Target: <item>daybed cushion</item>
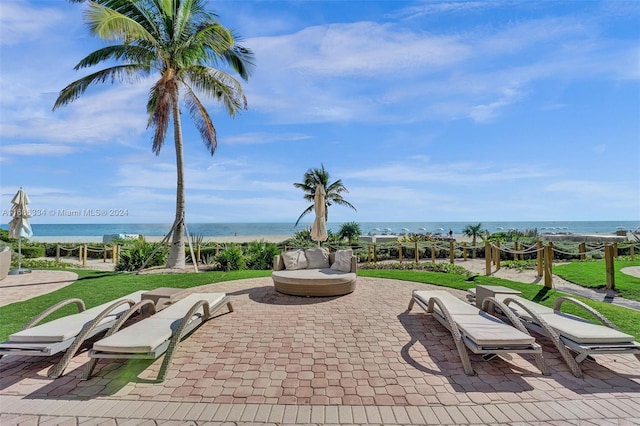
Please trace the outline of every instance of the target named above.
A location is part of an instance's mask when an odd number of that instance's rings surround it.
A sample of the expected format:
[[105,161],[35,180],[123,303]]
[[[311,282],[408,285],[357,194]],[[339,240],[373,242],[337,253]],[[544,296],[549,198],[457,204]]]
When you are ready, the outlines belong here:
[[305,255],[308,262],[307,269],[317,269],[328,268],[330,267],[329,260],[329,254],[328,249],[324,248],[311,248],[305,250]]
[[[225,293],[198,293],[189,295],[154,315],[120,330],[112,335],[96,342],[93,347],[94,351],[124,353],[149,353],[169,339],[180,324],[180,321],[192,306],[200,300],[207,300],[212,307],[225,297]],[[203,310],[201,309],[196,313],[196,317],[203,314]]]
[[351,259],[353,255],[353,251],[351,249],[347,250],[340,250],[336,251],[335,256],[335,262],[331,265],[331,269],[335,271],[347,272],[351,272]]
[[[598,324],[589,321],[579,317],[565,313],[559,312],[553,309],[517,296],[516,300],[538,315],[563,337],[582,344],[625,343],[634,342],[634,337],[617,330]],[[532,320],[526,311],[519,309],[518,305],[513,304],[509,306],[519,315],[524,319],[528,321]]]
[[295,270],[304,269],[308,267],[308,261],[305,254],[304,250],[300,249],[283,252],[282,257],[286,270]]
[[[37,343],[46,343],[61,342],[73,338],[78,335],[84,326],[93,320],[103,311],[117,301],[124,299],[130,299],[137,303],[141,300],[141,294],[147,290],[142,290],[115,300],[102,304],[79,313],[70,315],[20,331],[9,336],[8,342]],[[101,322],[101,324],[114,320],[131,307],[127,304],[122,304],[109,313]]]

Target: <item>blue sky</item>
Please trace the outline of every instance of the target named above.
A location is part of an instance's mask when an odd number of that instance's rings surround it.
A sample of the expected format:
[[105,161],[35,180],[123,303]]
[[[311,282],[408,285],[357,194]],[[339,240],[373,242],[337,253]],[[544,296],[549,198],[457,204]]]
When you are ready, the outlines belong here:
[[[640,1],[461,2],[345,1],[211,1],[223,24],[237,32],[256,55],[256,71],[244,87],[250,108],[232,120],[215,102],[206,103],[218,129],[219,146],[211,158],[186,114],[184,118],[187,222],[294,222],[307,205],[293,183],[301,181],[305,170],[323,164],[333,179],[341,179],[350,192],[344,196],[358,211],[336,206],[329,208],[330,222],[428,221],[640,220]],[[2,224],[7,224],[11,198],[21,185],[31,198],[32,223],[171,223],[175,212],[175,158],[171,132],[159,157],[151,152],[151,134],[146,128],[146,94],[156,75],[135,85],[108,84],[91,88],[76,102],[53,112],[52,107],[60,89],[89,72],[72,70],[79,60],[103,44],[90,36],[82,20],[83,6],[60,1],[1,1],[0,6],[0,147]],[[106,217],[62,217],[60,210],[79,211],[107,211]]]

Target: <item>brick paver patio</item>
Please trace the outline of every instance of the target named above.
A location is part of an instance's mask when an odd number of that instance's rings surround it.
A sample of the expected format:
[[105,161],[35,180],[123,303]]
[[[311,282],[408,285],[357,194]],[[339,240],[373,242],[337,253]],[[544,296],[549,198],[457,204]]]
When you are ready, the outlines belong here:
[[[498,358],[486,363],[479,356],[470,355],[476,376],[466,376],[449,332],[418,307],[406,313],[412,290],[429,286],[401,281],[358,277],[358,289],[350,295],[333,298],[301,298],[275,293],[270,278],[234,281],[201,287],[196,291],[227,292],[236,310],[209,321],[182,343],[164,383],[153,381],[162,361],[100,361],[91,380],[80,381],[81,370],[88,359],[84,352],[75,357],[65,376],[53,381],[45,376],[55,358],[6,357],[0,361],[0,425],[32,421],[69,420],[70,424],[116,424],[118,419],[128,419],[133,424],[144,423],[139,419],[152,418],[160,423],[173,424],[217,422],[280,423],[405,424],[579,424],[640,424],[640,363],[632,355],[597,356],[597,362],[583,362],[584,379],[575,379],[548,340],[537,335],[552,375],[542,376],[531,357],[515,355],[509,362]],[[449,290],[463,297],[463,292]]]

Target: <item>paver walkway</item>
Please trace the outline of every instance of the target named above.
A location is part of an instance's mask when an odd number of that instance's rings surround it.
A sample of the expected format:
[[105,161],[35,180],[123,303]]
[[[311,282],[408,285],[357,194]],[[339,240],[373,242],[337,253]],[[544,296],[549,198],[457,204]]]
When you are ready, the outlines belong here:
[[[198,288],[198,291],[222,291],[231,296],[235,311],[207,322],[181,344],[165,382],[157,383],[153,380],[162,361],[100,361],[91,380],[79,380],[87,355],[77,354],[64,377],[52,381],[45,374],[56,359],[9,357],[0,360],[0,424],[60,424],[206,424],[218,422],[284,424],[328,423],[363,424],[640,424],[640,362],[629,355],[597,356],[597,362],[583,362],[584,379],[575,379],[548,340],[537,335],[552,375],[542,376],[530,357],[514,355],[510,362],[499,358],[486,363],[478,356],[470,355],[477,376],[465,376],[450,333],[421,309],[406,313],[412,290],[428,285],[392,280],[359,277],[356,292],[337,298],[301,298],[275,293],[270,278],[226,282]],[[450,290],[461,297],[465,293]]]
[[68,271],[60,271],[34,270],[29,273],[25,273],[17,275],[9,275],[0,281],[0,306],[2,306],[19,301],[26,300],[39,295],[48,293],[71,284],[77,280],[78,274]]

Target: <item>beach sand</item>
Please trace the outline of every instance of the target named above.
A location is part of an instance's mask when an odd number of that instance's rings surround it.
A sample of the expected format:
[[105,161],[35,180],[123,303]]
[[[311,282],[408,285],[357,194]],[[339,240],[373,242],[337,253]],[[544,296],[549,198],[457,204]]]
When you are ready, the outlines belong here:
[[[291,238],[291,235],[261,235],[257,236],[203,236],[203,242],[238,243],[260,241],[279,243]],[[29,239],[34,242],[51,243],[103,243],[103,236],[35,236]],[[164,237],[162,236],[144,236],[145,240],[148,242],[161,242]]]
[[[291,238],[294,235],[258,235],[254,236],[203,236],[203,242],[234,243],[242,243],[260,241],[276,243],[280,243]],[[33,242],[48,243],[73,243],[77,244],[81,243],[86,244],[103,242],[103,236],[34,236],[28,240]],[[457,242],[471,242],[471,238],[460,234],[454,234],[453,237]],[[161,242],[164,236],[145,236],[146,242]],[[481,244],[482,240],[478,239],[476,244]],[[388,234],[383,237],[389,237]]]

